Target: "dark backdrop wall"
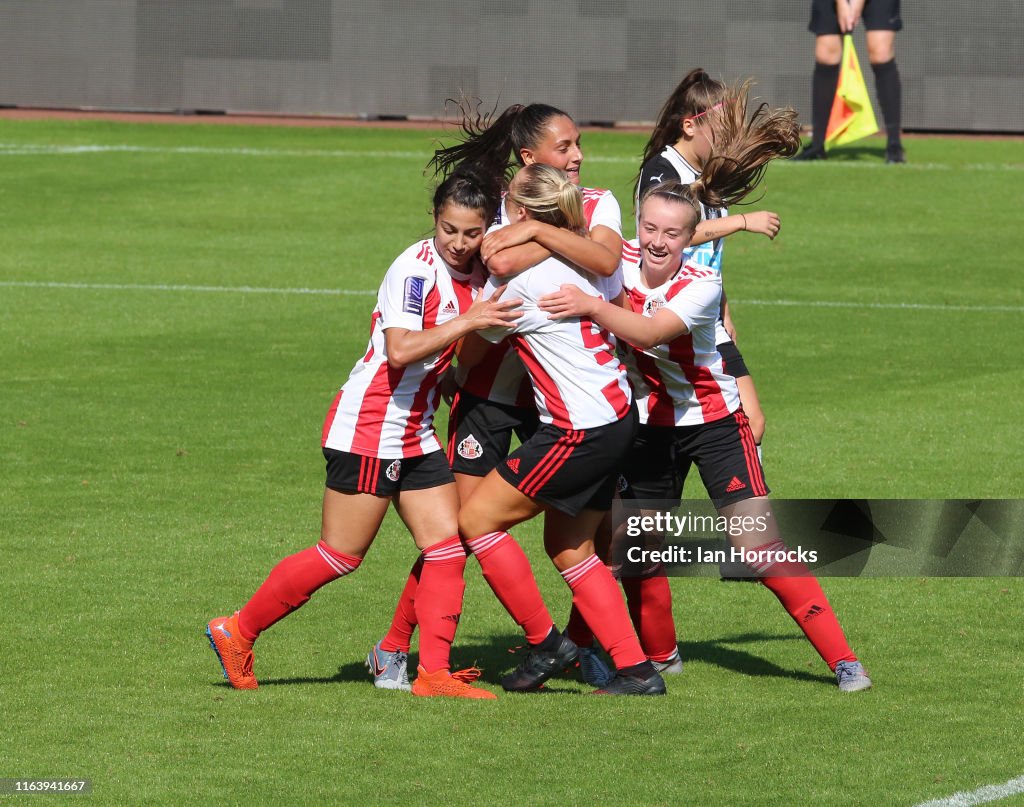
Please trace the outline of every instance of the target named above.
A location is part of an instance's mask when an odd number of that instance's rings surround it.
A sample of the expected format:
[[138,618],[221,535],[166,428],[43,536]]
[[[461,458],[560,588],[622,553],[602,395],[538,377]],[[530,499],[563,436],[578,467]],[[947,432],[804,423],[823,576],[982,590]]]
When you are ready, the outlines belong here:
[[[774,104],[792,104],[808,118],[814,37],[806,30],[810,0],[566,0],[556,3],[545,0],[0,0],[0,105],[281,113],[287,114],[437,117],[443,113],[444,99],[464,91],[493,105],[540,100],[563,107],[582,122],[651,121],[668,92],[688,69],[699,65],[728,80],[753,75],[760,95]],[[904,81],[904,127],[914,129],[1024,132],[1024,1],[1006,0],[966,3],[961,0],[903,0],[904,31],[897,36],[898,58]],[[869,88],[873,86],[861,31],[857,38]]]

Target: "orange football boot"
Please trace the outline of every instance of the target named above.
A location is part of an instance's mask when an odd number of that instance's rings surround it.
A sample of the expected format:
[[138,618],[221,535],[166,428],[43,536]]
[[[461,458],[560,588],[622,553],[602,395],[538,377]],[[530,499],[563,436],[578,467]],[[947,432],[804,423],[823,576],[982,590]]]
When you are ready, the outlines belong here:
[[253,659],[252,644],[246,641],[241,635],[238,629],[238,611],[231,616],[215,618],[208,623],[206,633],[212,648],[220,661],[225,677],[235,689],[257,689],[258,684],[253,672]]
[[496,695],[489,691],[472,686],[471,683],[480,677],[481,671],[475,667],[451,673],[447,670],[440,670],[433,673],[426,672],[423,667],[418,666],[418,675],[412,686],[412,695],[427,697],[457,697],[475,699],[497,699]]

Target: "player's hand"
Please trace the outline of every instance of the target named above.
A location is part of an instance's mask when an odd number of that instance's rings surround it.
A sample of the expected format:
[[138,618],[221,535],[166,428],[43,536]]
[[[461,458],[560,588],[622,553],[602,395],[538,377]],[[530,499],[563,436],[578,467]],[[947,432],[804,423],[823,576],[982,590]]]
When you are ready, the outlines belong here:
[[485,235],[481,246],[480,255],[485,263],[500,251],[532,241],[535,236],[535,222],[527,220],[508,225]]
[[745,213],[746,225],[746,231],[761,234],[773,239],[777,236],[781,228],[781,221],[778,214],[770,211],[755,211],[754,213]]
[[592,316],[601,299],[587,294],[577,286],[572,284],[563,284],[558,291],[544,295],[538,301],[538,307],[549,314],[549,319],[557,320],[575,317]]
[[478,298],[462,316],[472,324],[474,330],[480,330],[492,327],[513,327],[523,313],[519,308],[524,301],[520,298],[507,300],[501,299],[507,287],[502,285],[492,296],[486,299]]

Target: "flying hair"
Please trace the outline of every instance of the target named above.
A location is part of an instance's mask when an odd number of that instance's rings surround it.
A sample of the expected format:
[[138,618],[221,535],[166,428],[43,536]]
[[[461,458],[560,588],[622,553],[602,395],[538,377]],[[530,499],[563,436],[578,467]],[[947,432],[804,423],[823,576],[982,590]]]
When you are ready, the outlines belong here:
[[448,99],[446,105],[454,105],[460,118],[459,129],[460,142],[448,147],[437,149],[427,166],[436,176],[447,177],[463,162],[471,162],[488,170],[508,181],[522,162],[520,152],[522,148],[535,148],[540,141],[545,126],[552,117],[568,116],[564,111],[546,104],[512,104],[494,118],[495,109],[488,113],[482,112],[480,100],[464,98],[460,100]]
[[[728,207],[742,202],[759,186],[769,163],[774,159],[794,156],[800,148],[799,126],[796,112],[791,107],[773,109],[763,102],[748,116],[750,80],[726,90],[721,100],[707,110],[707,116],[713,135],[713,147],[700,175],[689,186],[678,182],[666,182],[652,188],[644,194],[641,204],[653,194],[669,198],[687,196],[678,200],[691,204],[695,201],[708,207]],[[700,208],[697,204],[698,222],[700,218]],[[671,194],[665,187],[672,185]]]
[[[713,78],[702,68],[694,68],[684,77],[665,101],[660,111],[653,131],[643,151],[641,165],[645,164],[663,151],[666,146],[676,143],[682,137],[682,122],[684,118],[704,115],[716,105],[722,102],[727,92],[727,86],[722,82]],[[638,186],[640,177],[639,172],[634,181],[634,192]]]

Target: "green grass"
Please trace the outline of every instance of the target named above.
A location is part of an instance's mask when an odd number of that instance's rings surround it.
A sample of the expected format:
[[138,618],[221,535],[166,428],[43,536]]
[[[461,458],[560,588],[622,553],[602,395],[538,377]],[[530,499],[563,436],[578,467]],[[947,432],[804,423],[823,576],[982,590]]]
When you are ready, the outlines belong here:
[[[360,662],[385,627],[415,549],[393,515],[359,573],[319,593],[307,607],[260,640],[256,694],[227,689],[200,632],[206,619],[242,604],[276,560],[317,538],[323,470],[317,444],[325,408],[365,344],[372,297],[97,288],[100,284],[374,290],[394,255],[429,230],[429,181],[421,175],[435,132],[4,121],[0,123],[0,542],[3,562],[0,655],[0,777],[90,777],[96,803],[156,803],[909,805],[1022,775],[1020,630],[1024,591],[1019,579],[833,579],[825,588],[878,685],[863,696],[841,697],[814,652],[765,590],[700,578],[674,579],[675,611],[688,668],[665,699],[580,700],[581,684],[558,679],[547,696],[504,696],[496,703],[424,702],[371,689]],[[784,164],[770,170],[764,205],[781,213],[784,231],[775,242],[740,234],[726,251],[726,281],[744,348],[769,419],[765,449],[769,484],[783,497],[1014,498],[1024,497],[1021,255],[1024,243],[1014,200],[1024,166],[1020,141],[910,140],[907,166],[881,166],[881,141],[841,152],[826,164]],[[517,632],[471,565],[455,661],[484,665],[490,683],[508,665]],[[639,134],[587,133],[587,184],[611,187],[623,204],[627,228]],[[564,586],[542,554],[535,524],[519,530],[545,594],[558,615],[568,606]],[[41,146],[132,146],[135,151],[52,153]],[[928,308],[821,307],[821,303],[917,304]]]

